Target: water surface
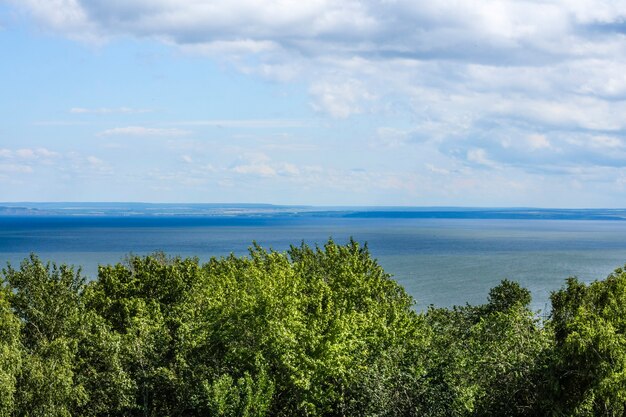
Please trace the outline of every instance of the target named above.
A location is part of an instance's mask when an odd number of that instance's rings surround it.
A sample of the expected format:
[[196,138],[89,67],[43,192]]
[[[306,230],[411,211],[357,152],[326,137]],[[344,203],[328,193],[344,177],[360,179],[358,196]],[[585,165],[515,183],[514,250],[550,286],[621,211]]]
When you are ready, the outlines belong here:
[[164,251],[170,255],[196,256],[203,260],[232,253],[244,256],[253,241],[266,248],[282,251],[303,241],[311,245],[322,244],[331,238],[343,244],[351,237],[360,242],[367,242],[371,252],[384,268],[395,277],[417,301],[417,308],[422,309],[431,304],[439,306],[484,302],[489,289],[505,278],[516,280],[532,291],[534,309],[546,309],[550,292],[562,286],[566,276],[577,276],[585,282],[603,278],[615,268],[626,263],[626,221],[612,220],[583,220],[519,218],[440,218],[400,216],[359,216],[340,214],[295,215],[280,213],[263,216],[249,216],[242,214],[227,216],[0,216],[0,261],[17,263],[31,252],[37,253],[41,258],[83,266],[84,273],[93,278],[97,272],[97,265],[119,262],[129,253],[146,254],[156,251]]

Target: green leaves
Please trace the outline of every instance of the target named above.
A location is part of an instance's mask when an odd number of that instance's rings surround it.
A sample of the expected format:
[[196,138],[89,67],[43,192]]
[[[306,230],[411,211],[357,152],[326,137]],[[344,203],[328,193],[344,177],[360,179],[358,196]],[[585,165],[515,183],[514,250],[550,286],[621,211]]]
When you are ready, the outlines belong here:
[[542,389],[546,364],[552,351],[551,334],[543,328],[528,307],[530,303],[530,294],[516,283],[506,280],[490,291],[488,303],[480,306],[467,306],[444,309],[430,308],[425,317],[432,331],[431,345],[427,362],[427,396],[437,398],[436,403],[427,402],[423,405],[425,414],[435,415],[498,416],[539,415],[543,404]]
[[274,386],[264,369],[259,374],[257,379],[253,379],[247,372],[240,378],[236,382],[229,374],[224,374],[212,382],[211,384],[205,383],[204,388],[209,411],[210,415],[222,417],[262,417],[267,415],[271,402],[274,391]]
[[85,280],[80,271],[64,265],[58,267],[52,263],[43,264],[36,256],[32,255],[16,269],[10,266],[3,270],[0,306],[0,313],[4,316],[0,328],[5,340],[9,341],[4,347],[13,364],[1,369],[12,371],[14,376],[2,379],[0,392],[13,391],[12,411],[5,415],[28,416],[45,416],[100,415],[123,408],[130,383],[119,363],[118,340],[99,316],[85,307],[84,300]]
[[8,299],[15,314],[23,322],[22,333],[27,349],[36,349],[39,344],[53,341],[58,338],[75,332],[80,321],[80,298],[84,284],[84,279],[78,271],[64,265],[58,267],[54,264],[43,264],[35,255],[31,255],[30,259],[23,261],[19,270],[14,269],[10,266],[3,270],[3,280],[8,290]]
[[22,360],[21,355],[22,349],[20,333],[21,328],[21,324],[19,320],[12,312],[8,298],[10,294],[5,288],[0,288],[0,417],[12,416],[15,408],[15,397],[17,386],[17,379],[22,367]]
[[131,256],[125,263],[100,267],[97,279],[87,283],[78,269],[43,262],[33,255],[17,268],[4,268],[0,289],[0,416],[250,416],[503,416],[623,416],[626,403],[626,273],[619,269],[606,280],[586,285],[570,278],[565,288],[552,294],[552,319],[542,323],[529,308],[530,292],[508,279],[490,291],[487,304],[446,309],[432,307],[424,314],[415,313],[412,298],[372,259],[367,248],[353,241],[341,246],[329,240],[323,247],[297,246],[284,253],[265,250],[255,244],[246,257],[213,258],[202,266],[197,259],[169,258],[160,253],[144,257]]
[[554,369],[555,387],[555,400],[561,407],[563,414],[576,415],[612,416],[623,415],[626,405],[626,274],[622,269],[618,269],[605,280],[585,285],[573,278],[569,279],[565,288],[552,294],[553,312],[557,358]]

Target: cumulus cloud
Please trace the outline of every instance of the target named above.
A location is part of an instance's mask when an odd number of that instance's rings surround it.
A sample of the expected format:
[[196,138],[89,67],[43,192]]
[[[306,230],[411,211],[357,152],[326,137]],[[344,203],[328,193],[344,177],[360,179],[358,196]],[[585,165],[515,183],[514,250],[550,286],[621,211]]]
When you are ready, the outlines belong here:
[[103,35],[97,31],[95,22],[91,21],[83,6],[79,0],[52,0],[48,1],[30,0],[19,1],[9,0],[9,2],[14,4],[29,11],[35,19],[41,22],[49,29],[63,33],[73,38],[86,41],[100,42]]
[[[626,166],[626,148],[622,137],[590,132],[562,131],[556,130],[543,133],[530,133],[522,127],[498,127],[484,128],[482,135],[473,131],[471,136],[462,136],[439,144],[440,151],[458,161],[480,166],[500,169],[504,166],[517,167],[531,173],[538,173],[572,175],[581,175],[591,169],[620,169]],[[613,181],[613,175],[608,175],[607,180]]]
[[[415,145],[414,135],[433,142],[445,156],[486,169],[499,169],[506,165],[534,171],[556,167],[564,171],[581,164],[610,168],[626,163],[626,154],[623,146],[626,127],[626,45],[623,23],[626,19],[626,3],[607,0],[576,1],[566,0],[499,0],[483,2],[468,0],[393,0],[327,0],[266,2],[257,0],[226,0],[207,2],[194,0],[126,1],[88,0],[9,0],[50,30],[90,42],[128,36],[160,41],[189,53],[200,54],[235,65],[240,71],[279,80],[299,80],[307,83],[313,109],[341,120],[372,112],[411,120],[411,129],[384,128],[376,132],[381,146],[398,147]],[[100,135],[159,136],[184,136],[187,130],[138,127],[122,127],[102,131]],[[242,161],[230,169],[237,173],[255,173],[270,177],[287,171],[267,161]],[[280,121],[207,121],[188,122],[192,125],[261,127],[280,125]],[[74,113],[106,113],[114,109],[75,109]]]
[[[316,0],[312,1],[284,0],[272,3],[255,0],[222,0],[208,3],[194,0],[165,0],[154,2],[139,0],[116,1],[96,0],[11,0],[49,28],[77,37],[93,38],[126,35],[157,38],[179,45],[205,45],[221,53],[262,53],[279,49],[306,54],[339,54],[427,59],[443,58],[490,62],[507,60],[516,63],[525,60],[542,61],[565,55],[578,55],[590,50],[594,41],[590,40],[562,49],[563,45],[589,31],[610,32],[611,24],[620,23],[626,14],[626,6],[618,2],[599,0],[588,2],[554,0],[545,2],[504,0],[478,3],[471,1],[442,0],[437,2],[400,0],[382,2],[373,0]],[[499,57],[496,52],[505,52],[505,57]]]

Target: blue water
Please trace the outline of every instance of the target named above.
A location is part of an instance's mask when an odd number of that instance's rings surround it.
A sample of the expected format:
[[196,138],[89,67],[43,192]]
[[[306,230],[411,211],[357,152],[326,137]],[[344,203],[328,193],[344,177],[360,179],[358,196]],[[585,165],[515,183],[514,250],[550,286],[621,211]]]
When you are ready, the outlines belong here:
[[615,268],[626,263],[626,221],[612,220],[583,220],[520,218],[449,218],[409,216],[320,214],[295,216],[279,213],[274,215],[192,216],[183,217],[161,216],[0,216],[0,262],[18,263],[31,252],[37,253],[41,258],[83,266],[83,270],[90,278],[97,274],[97,265],[118,262],[130,253],[146,254],[159,250],[172,255],[197,256],[202,260],[230,254],[245,255],[250,244],[255,241],[264,247],[282,251],[303,241],[311,245],[322,244],[331,238],[343,244],[351,237],[361,242],[367,242],[371,252],[384,268],[395,277],[417,301],[417,308],[422,309],[431,304],[439,306],[484,302],[489,289],[505,278],[517,280],[533,292],[533,308],[547,310],[550,291],[560,288],[567,276],[577,276],[585,282],[603,278]]

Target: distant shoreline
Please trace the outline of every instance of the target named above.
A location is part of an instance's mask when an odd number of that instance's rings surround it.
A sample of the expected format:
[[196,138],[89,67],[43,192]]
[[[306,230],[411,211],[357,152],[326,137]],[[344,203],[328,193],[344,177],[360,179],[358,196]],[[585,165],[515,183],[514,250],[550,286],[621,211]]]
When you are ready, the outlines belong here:
[[238,219],[253,218],[257,219],[298,218],[413,219],[478,219],[543,220],[598,220],[621,221],[626,220],[626,209],[606,209],[602,208],[588,209],[522,208],[483,208],[461,207],[334,207],[308,206],[289,206],[265,204],[215,204],[133,203],[0,203],[0,217],[25,218],[41,217],[46,218],[146,218],[183,218],[200,219],[204,218],[225,219]]

